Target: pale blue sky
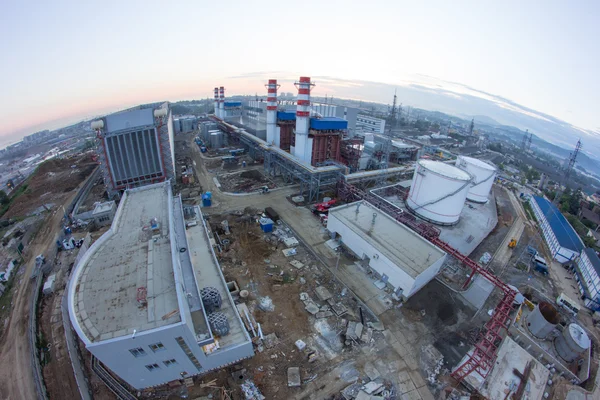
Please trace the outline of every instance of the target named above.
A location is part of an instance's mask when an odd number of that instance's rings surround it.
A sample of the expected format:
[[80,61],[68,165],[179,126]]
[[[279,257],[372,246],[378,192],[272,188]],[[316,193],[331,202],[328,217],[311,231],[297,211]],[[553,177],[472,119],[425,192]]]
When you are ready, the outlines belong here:
[[[584,128],[600,131],[597,114],[600,103],[600,44],[600,1],[501,1],[432,1],[428,2],[378,1],[300,1],[290,2],[230,1],[107,1],[4,2],[0,20],[0,52],[3,56],[0,65],[0,106],[4,112],[0,135],[21,134],[51,125],[51,121],[87,116],[146,101],[187,99],[211,96],[213,86],[225,85],[230,93],[264,92],[262,78],[231,78],[245,74],[269,71],[274,78],[302,75],[356,79],[397,84],[418,73],[467,85],[483,91],[499,95]],[[332,88],[316,86],[316,94],[332,93]]]

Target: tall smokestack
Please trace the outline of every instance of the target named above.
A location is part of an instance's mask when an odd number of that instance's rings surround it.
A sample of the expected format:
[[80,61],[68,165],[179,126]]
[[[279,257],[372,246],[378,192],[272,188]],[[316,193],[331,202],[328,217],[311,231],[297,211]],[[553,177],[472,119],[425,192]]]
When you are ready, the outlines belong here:
[[268,92],[267,98],[266,127],[266,140],[269,144],[273,144],[279,141],[276,140],[277,134],[277,128],[276,124],[277,116],[277,90],[279,86],[276,79],[270,79],[267,86]]
[[219,106],[220,112],[220,118],[224,120],[225,118],[224,101],[225,103],[225,89],[222,85],[219,90],[220,90],[220,97],[219,102],[220,102]]
[[310,118],[310,92],[312,84],[311,85],[310,77],[300,77],[299,82],[294,83],[298,88],[296,120],[295,144],[294,155],[303,162],[310,164],[311,162],[312,149],[309,149],[308,140],[308,134]]
[[214,89],[214,114],[215,116],[220,118],[219,103],[219,89],[220,88],[216,87]]

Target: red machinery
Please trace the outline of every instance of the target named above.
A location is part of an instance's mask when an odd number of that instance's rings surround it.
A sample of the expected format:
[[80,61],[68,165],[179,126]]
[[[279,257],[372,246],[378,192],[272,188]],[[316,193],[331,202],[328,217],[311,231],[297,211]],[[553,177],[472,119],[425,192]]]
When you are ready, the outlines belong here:
[[494,310],[490,320],[486,323],[478,338],[473,350],[468,356],[467,360],[451,374],[459,382],[475,370],[485,379],[492,368],[496,359],[498,348],[502,339],[501,330],[508,329],[510,322],[510,313],[517,293],[497,277],[469,258],[439,238],[440,230],[429,223],[419,221],[412,215],[379,200],[374,196],[359,189],[343,180],[338,188],[338,196],[346,201],[366,200],[371,204],[380,209],[410,228],[464,264],[471,269],[471,274],[462,288],[466,288],[477,273],[491,282],[504,293],[503,298]]
[[331,200],[324,202],[315,204],[312,209],[312,212],[316,214],[323,213],[327,213],[330,208],[337,203],[335,199],[331,199]]

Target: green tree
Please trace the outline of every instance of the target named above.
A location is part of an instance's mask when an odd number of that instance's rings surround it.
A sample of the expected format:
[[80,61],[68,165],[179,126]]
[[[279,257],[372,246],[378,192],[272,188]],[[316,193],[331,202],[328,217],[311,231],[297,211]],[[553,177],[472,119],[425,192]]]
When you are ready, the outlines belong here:
[[10,201],[8,196],[4,190],[0,190],[0,204],[5,205],[9,203]]

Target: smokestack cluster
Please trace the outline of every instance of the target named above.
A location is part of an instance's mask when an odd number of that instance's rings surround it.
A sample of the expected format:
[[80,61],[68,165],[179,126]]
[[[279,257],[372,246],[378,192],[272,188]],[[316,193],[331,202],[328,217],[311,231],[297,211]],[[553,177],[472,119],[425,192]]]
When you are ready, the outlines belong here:
[[294,154],[302,162],[310,164],[312,154],[312,150],[309,145],[308,136],[310,117],[310,92],[312,84],[311,85],[310,77],[300,77],[299,82],[294,83],[298,88],[296,119],[295,143]]
[[219,101],[219,89],[220,88],[216,87],[214,89],[214,114],[215,116],[220,118]]
[[225,100],[225,89],[222,85],[219,90],[220,94],[219,105],[220,118],[224,120],[225,116],[224,104]]
[[267,93],[266,132],[266,141],[270,144],[274,144],[278,142],[277,137],[277,128],[276,124],[277,118],[277,90],[279,86],[276,79],[269,79],[267,87],[268,95]]

